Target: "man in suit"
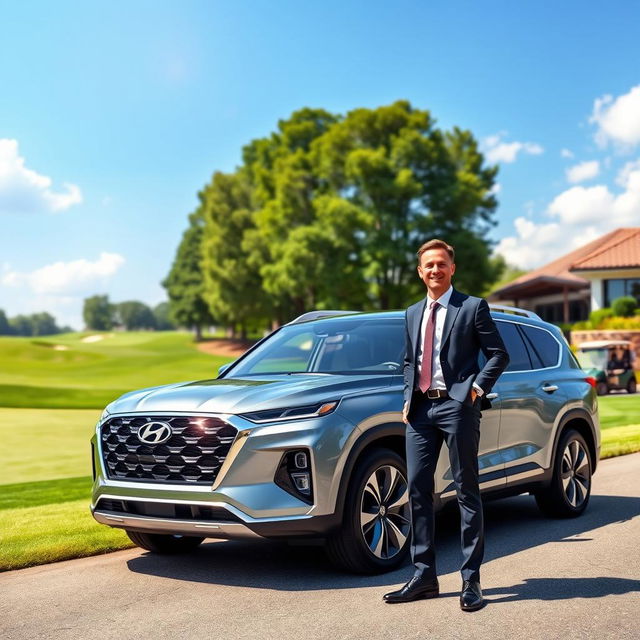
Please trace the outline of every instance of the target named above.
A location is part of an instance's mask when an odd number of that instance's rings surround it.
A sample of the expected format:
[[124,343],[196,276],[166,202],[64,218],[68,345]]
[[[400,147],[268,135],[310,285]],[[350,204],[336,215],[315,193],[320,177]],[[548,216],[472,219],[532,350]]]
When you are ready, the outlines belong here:
[[[415,568],[414,576],[401,589],[386,594],[383,599],[389,603],[407,602],[421,598],[436,597],[439,593],[434,551],[434,474],[443,439],[448,446],[450,463],[461,515],[463,563],[461,569],[463,582],[460,600],[460,607],[467,612],[484,606],[480,582],[480,567],[484,552],[483,517],[478,476],[478,451],[482,403],[507,364],[509,358],[485,300],[458,292],[450,283],[455,272],[454,249],[442,240],[434,239],[422,245],[418,252],[418,275],[427,287],[427,297],[408,308],[406,314],[406,351],[404,363],[404,396],[403,419],[406,424],[407,467],[412,524],[412,558]],[[479,369],[478,357],[481,350],[486,356],[486,363]]]

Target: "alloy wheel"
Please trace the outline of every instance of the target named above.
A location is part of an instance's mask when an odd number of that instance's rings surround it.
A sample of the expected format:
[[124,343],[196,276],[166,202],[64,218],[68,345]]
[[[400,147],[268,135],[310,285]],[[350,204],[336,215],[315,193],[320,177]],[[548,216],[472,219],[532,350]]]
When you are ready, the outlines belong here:
[[407,479],[396,467],[389,465],[383,465],[374,471],[367,480],[362,493],[360,522],[362,534],[369,549],[376,557],[383,559],[390,559],[399,553],[403,548],[410,531],[410,516]]
[[568,503],[575,508],[579,508],[588,497],[591,479],[589,459],[588,454],[581,442],[577,440],[570,440],[565,447],[561,464],[561,471],[560,475],[565,496]]

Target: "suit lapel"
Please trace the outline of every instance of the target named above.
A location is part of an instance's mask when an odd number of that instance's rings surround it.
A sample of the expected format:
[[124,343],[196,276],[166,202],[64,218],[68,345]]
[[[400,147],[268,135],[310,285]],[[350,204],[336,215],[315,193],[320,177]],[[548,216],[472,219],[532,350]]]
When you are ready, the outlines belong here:
[[461,297],[454,288],[451,295],[448,306],[444,324],[441,345],[444,346],[449,337],[452,328],[459,312],[462,302]]
[[411,335],[414,342],[414,355],[416,363],[417,361],[417,355],[421,347],[420,342],[421,325],[427,300],[426,296],[417,307],[412,322]]

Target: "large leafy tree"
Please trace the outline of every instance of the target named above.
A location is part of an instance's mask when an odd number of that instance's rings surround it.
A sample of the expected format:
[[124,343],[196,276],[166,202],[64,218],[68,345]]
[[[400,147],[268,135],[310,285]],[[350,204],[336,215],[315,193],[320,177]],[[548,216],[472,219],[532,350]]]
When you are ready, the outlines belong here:
[[83,318],[87,328],[93,330],[100,330],[104,331],[112,329],[114,324],[114,316],[115,308],[110,302],[108,296],[104,295],[94,295],[84,300],[83,307]]
[[489,243],[485,235],[492,223],[491,216],[496,204],[492,191],[497,168],[483,166],[483,158],[471,133],[457,129],[447,133],[437,129],[429,112],[415,109],[405,100],[375,109],[355,109],[315,142],[314,151],[315,170],[331,191],[370,216],[373,222],[366,231],[361,257],[365,266],[364,276],[370,284],[370,291],[379,308],[402,307],[423,293],[415,274],[415,251],[421,243],[433,237],[439,237],[456,246],[458,258],[456,281],[461,288],[478,294],[493,276],[489,261]]
[[156,325],[156,320],[153,312],[149,306],[139,301],[132,300],[119,303],[116,306],[116,314],[120,324],[121,324],[128,330],[151,329],[155,329]]
[[202,261],[202,240],[203,236],[202,195],[200,195],[201,205],[194,213],[189,216],[189,226],[185,231],[177,250],[175,258],[169,273],[161,285],[166,288],[168,294],[172,317],[177,324],[194,329],[196,340],[201,340],[203,327],[211,325],[214,321],[204,297],[205,291],[201,265]]
[[233,174],[215,173],[210,184],[206,187],[202,195],[203,202],[202,211],[204,230],[202,245],[202,264],[205,287],[204,297],[212,314],[220,321],[245,337],[250,329],[255,330],[267,324],[272,305],[262,287],[260,270],[251,265],[243,245],[244,236],[255,226],[251,201],[251,191],[246,172],[239,171]]
[[170,313],[170,304],[167,302],[161,302],[153,308],[153,313],[155,320],[155,326],[157,330],[162,331],[170,330],[175,328],[175,326],[171,320]]
[[217,319],[233,328],[257,327],[269,318],[281,323],[312,308],[401,308],[424,294],[423,288],[415,274],[417,249],[424,241],[437,236],[456,246],[458,267],[455,283],[462,289],[479,295],[498,277],[502,266],[489,259],[489,234],[496,205],[493,189],[497,168],[486,166],[472,133],[456,128],[450,131],[439,130],[428,111],[415,109],[407,101],[400,101],[375,109],[356,109],[342,118],[321,109],[301,109],[278,123],[277,130],[267,137],[251,141],[243,150],[243,164],[232,174],[217,173],[200,195],[201,259],[199,263],[205,287],[201,294]]
[[293,114],[290,119],[279,122],[277,132],[267,139],[254,141],[245,148],[244,158],[248,174],[254,186],[254,201],[257,208],[254,218],[254,227],[247,230],[242,247],[248,254],[250,263],[261,275],[264,290],[269,294],[280,323],[311,308],[362,306],[366,303],[366,286],[363,279],[360,254],[362,231],[371,222],[368,214],[330,192],[314,168],[312,150],[314,143],[335,125],[339,118],[323,110],[303,109]]

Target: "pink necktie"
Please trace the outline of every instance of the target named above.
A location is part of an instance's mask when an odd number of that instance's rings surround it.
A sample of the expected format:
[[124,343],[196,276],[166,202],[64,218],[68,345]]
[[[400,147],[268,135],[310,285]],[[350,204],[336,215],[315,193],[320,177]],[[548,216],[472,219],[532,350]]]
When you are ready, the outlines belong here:
[[421,369],[419,381],[419,387],[424,394],[429,388],[431,383],[432,369],[432,362],[433,342],[435,330],[435,317],[437,309],[440,304],[436,301],[432,301],[430,305],[430,311],[425,330]]

